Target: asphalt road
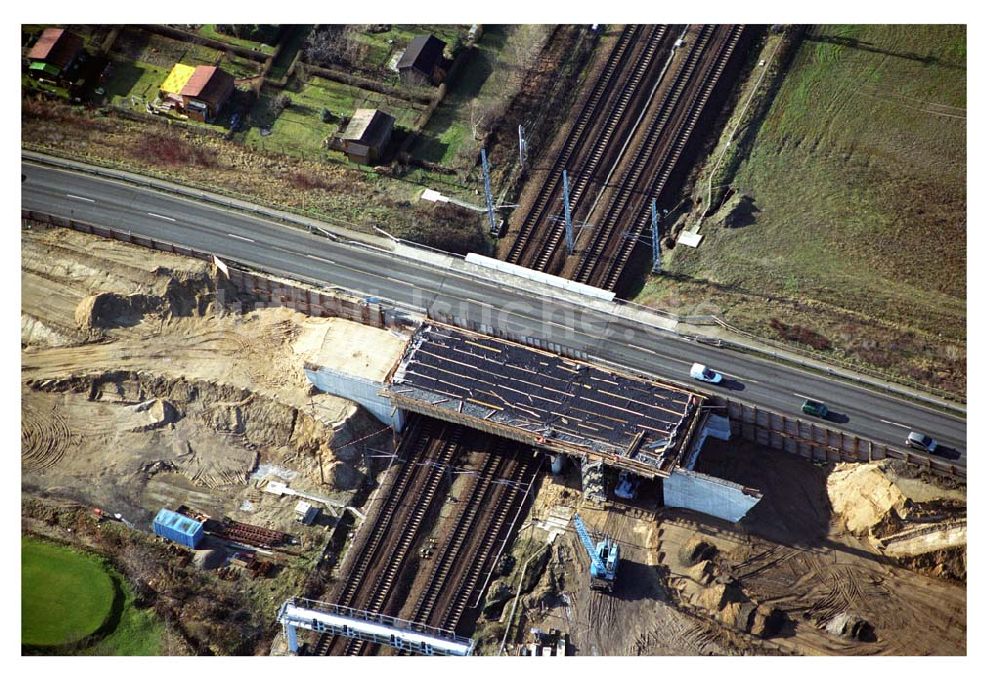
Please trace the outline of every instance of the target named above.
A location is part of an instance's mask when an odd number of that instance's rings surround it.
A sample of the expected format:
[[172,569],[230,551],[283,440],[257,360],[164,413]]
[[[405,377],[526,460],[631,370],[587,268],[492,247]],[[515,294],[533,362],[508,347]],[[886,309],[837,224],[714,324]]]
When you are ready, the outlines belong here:
[[[654,376],[692,385],[805,419],[798,408],[806,397],[826,402],[832,414],[826,425],[900,448],[910,429],[926,432],[957,454],[956,464],[966,464],[966,420],[902,398],[739,352],[693,343],[672,333],[550,297],[545,299],[518,289],[476,279],[369,247],[342,243],[297,228],[173,195],[90,175],[22,162],[22,207],[133,232],[238,260],[276,274],[286,273],[425,309],[435,309],[545,339]],[[701,362],[727,376],[722,386],[693,382],[688,373],[692,362]]]

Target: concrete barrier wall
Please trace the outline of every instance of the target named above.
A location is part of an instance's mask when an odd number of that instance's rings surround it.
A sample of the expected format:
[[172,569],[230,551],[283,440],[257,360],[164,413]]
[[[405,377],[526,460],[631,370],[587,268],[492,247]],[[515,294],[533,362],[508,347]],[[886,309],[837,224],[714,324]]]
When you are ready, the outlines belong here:
[[891,458],[903,460],[911,464],[925,467],[936,473],[966,479],[966,467],[887,445],[825,426],[820,423],[788,416],[735,400],[724,399],[734,435],[774,449],[779,449],[817,462],[868,462]]
[[312,364],[305,364],[305,371],[308,381],[322,391],[352,401],[365,408],[378,420],[391,427],[397,432],[402,430],[404,422],[404,412],[393,405],[389,399],[379,394],[383,386],[381,382],[346,374],[330,368]]
[[736,523],[761,500],[762,495],[758,492],[728,481],[676,467],[671,475],[663,479],[663,498],[664,506],[688,509]]

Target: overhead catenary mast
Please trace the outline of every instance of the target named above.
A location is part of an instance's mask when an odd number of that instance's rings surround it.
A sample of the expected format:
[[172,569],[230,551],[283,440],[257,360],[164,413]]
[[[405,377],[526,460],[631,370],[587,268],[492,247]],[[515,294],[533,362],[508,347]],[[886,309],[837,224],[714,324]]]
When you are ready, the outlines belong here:
[[519,124],[518,127],[518,138],[519,158],[520,164],[522,169],[526,168],[527,162],[527,145],[524,133],[524,126]]
[[652,253],[653,257],[652,272],[658,274],[662,272],[662,265],[659,234],[658,211],[655,198],[651,200],[652,218]]
[[565,237],[568,257],[572,255],[574,247],[574,243],[573,226],[571,218],[568,176],[567,172],[564,168],[563,172],[564,196],[563,194],[564,209],[564,215]]
[[495,236],[499,233],[499,229],[497,225],[494,200],[491,189],[489,169],[490,167],[484,147],[481,151],[482,174],[484,185],[484,190],[486,199],[486,203],[491,235]]

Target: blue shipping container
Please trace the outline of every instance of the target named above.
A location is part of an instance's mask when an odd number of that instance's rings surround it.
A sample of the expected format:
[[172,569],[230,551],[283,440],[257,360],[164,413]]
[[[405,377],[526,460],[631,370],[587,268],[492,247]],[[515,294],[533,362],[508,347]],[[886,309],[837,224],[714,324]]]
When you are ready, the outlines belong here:
[[155,534],[191,548],[196,548],[204,534],[203,525],[199,522],[164,508],[159,511],[152,526]]

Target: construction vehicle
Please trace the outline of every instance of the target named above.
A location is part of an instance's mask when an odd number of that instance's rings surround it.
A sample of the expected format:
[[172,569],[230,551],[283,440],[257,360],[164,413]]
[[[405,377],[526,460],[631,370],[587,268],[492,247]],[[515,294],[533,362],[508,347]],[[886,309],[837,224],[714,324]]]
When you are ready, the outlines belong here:
[[581,517],[577,514],[573,519],[574,525],[581,541],[591,559],[590,572],[590,589],[611,592],[615,583],[619,561],[619,544],[615,543],[610,537],[606,537],[595,546],[591,535]]

